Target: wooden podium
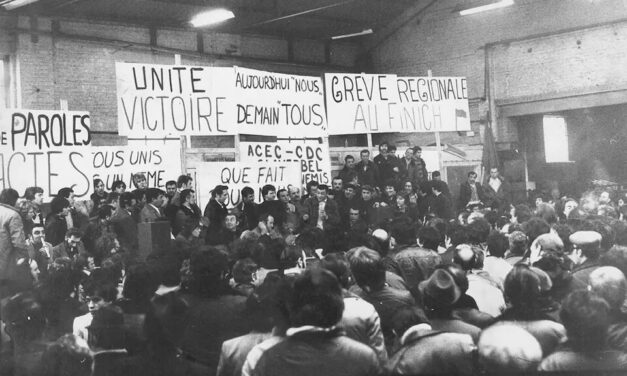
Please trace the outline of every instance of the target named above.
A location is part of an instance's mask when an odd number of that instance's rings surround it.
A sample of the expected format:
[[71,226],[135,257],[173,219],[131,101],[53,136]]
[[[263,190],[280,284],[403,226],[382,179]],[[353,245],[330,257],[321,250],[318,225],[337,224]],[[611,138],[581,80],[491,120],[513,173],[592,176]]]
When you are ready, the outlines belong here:
[[155,222],[146,222],[138,224],[138,260],[145,260],[148,255],[154,252],[164,252],[168,251],[171,245],[171,234],[170,223],[167,221],[159,221]]

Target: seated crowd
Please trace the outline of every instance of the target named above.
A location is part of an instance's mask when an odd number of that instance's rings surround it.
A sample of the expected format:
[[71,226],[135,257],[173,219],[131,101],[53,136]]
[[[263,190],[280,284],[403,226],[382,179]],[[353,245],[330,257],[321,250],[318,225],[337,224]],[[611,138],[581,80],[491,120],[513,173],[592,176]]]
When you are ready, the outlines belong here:
[[[203,212],[197,205],[191,177],[184,175],[166,184],[166,191],[146,187],[146,178],[135,175],[136,190],[127,193],[124,182],[115,182],[110,193],[98,179],[90,202],[75,201],[72,188],[61,188],[47,209],[42,200],[44,191],[37,187],[28,188],[21,201],[13,188],[0,193],[0,315],[5,332],[0,351],[0,375],[319,375],[462,374],[567,371],[602,372],[627,370],[627,227],[620,208],[603,192],[589,192],[579,200],[563,197],[535,203],[516,203],[498,196],[501,184],[491,186],[497,200],[468,185],[466,203],[455,214],[447,185],[436,176],[428,181],[418,151],[409,148],[401,160],[392,155],[372,161],[362,152],[360,164],[347,158],[345,168],[330,186],[309,182],[303,195],[295,184],[279,190],[269,184],[258,192],[249,187],[240,190],[241,202],[227,209],[229,187],[216,185]],[[164,222],[171,228],[171,242],[145,257],[139,255],[138,225],[148,222]],[[263,202],[254,202],[260,192]]]

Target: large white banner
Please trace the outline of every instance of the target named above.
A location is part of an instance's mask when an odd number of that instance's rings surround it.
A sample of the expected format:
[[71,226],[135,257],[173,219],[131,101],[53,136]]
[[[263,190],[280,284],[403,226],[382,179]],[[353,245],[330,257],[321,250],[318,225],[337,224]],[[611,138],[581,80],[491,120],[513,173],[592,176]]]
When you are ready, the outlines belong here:
[[[303,138],[299,139],[287,137],[289,138],[277,138],[277,142],[240,142],[240,161],[245,162],[298,162],[302,173],[300,185],[305,186],[308,181],[314,180],[322,184],[331,185],[331,167],[329,149],[329,145],[321,138]],[[297,185],[294,181],[293,185]]]
[[326,134],[326,120],[324,108],[324,92],[321,78],[284,74],[234,67],[234,74],[231,78],[229,100],[231,104],[227,116],[230,123],[235,123],[239,132],[244,134],[286,136],[321,136]]
[[118,134],[136,137],[158,137],[188,135],[218,135],[237,134],[237,129],[226,119],[225,114],[232,110],[227,103],[229,92],[229,85],[232,81],[233,68],[122,63],[118,62],[116,66],[117,99],[118,117]]
[[226,185],[229,189],[229,194],[227,206],[233,206],[241,201],[241,189],[247,186],[251,187],[256,193],[255,201],[259,203],[264,201],[261,192],[263,186],[269,184],[274,185],[277,191],[290,185],[297,185],[301,180],[300,164],[293,162],[278,162],[274,163],[252,162],[207,162],[196,165],[197,192],[196,192],[198,204],[202,210],[211,198],[210,192],[216,185]]
[[41,111],[16,109],[3,111],[0,117],[0,188],[14,188],[22,195],[27,187],[36,186],[43,188],[45,196],[49,197],[64,187],[73,187],[77,198],[88,197],[93,191],[93,178],[101,178],[109,191],[114,180],[124,180],[128,188],[132,189],[131,179],[133,173],[145,173],[149,187],[165,188],[166,180],[175,180],[180,174],[180,144],[176,141],[135,142],[125,146],[92,146],[91,141],[90,118],[88,112],[62,111]]
[[398,77],[394,75],[359,74],[343,74],[327,73],[325,77],[326,100],[329,134],[385,133],[390,132],[427,132],[466,131],[470,130],[470,119],[466,78],[457,77]]

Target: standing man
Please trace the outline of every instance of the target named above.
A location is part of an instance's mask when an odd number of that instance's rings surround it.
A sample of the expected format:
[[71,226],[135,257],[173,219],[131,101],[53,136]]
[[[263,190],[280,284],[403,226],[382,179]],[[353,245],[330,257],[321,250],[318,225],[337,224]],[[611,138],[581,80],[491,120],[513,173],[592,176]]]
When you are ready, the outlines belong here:
[[132,217],[131,209],[132,211],[134,197],[132,193],[126,192],[119,196],[119,204],[118,208],[111,218],[111,223],[119,241],[121,246],[125,249],[129,251],[131,256],[136,256],[138,249],[138,235],[137,222]]
[[485,205],[492,208],[498,212],[506,208],[509,208],[510,198],[510,189],[504,178],[501,176],[497,167],[490,168],[490,174],[488,178],[487,183],[484,187]]
[[22,219],[19,213],[15,207],[19,194],[13,189],[9,188],[3,190],[0,194],[0,299],[11,295],[18,292],[19,288],[16,284],[15,278],[17,275],[16,271],[22,263],[26,262],[28,256]]
[[465,182],[460,185],[460,190],[458,206],[458,210],[464,210],[469,203],[478,203],[483,201],[484,195],[482,187],[480,183],[476,182],[477,174],[473,171],[468,172],[468,178],[466,182]]
[[421,158],[422,149],[418,146],[413,147],[414,155],[414,160],[415,160],[418,167],[419,172],[418,173],[418,178],[420,183],[424,182],[428,180],[428,174],[425,161]]
[[311,197],[305,201],[306,212],[303,216],[303,221],[310,227],[317,227],[323,230],[329,229],[331,227],[339,225],[340,221],[337,204],[332,200],[327,197],[327,193],[328,187],[325,185],[319,185],[317,195],[316,197]]
[[405,156],[401,159],[400,164],[400,179],[402,183],[410,181],[414,187],[418,186],[422,179],[422,168],[419,164],[414,158],[414,151],[412,148],[408,148],[405,152]]
[[442,181],[432,181],[431,187],[434,197],[430,208],[430,212],[436,215],[436,216],[445,220],[448,220],[454,217],[452,205],[450,198],[443,194],[444,189]]
[[398,184],[399,170],[400,172],[397,162],[398,162],[396,157],[388,152],[388,142],[382,142],[379,146],[379,154],[374,158],[374,162],[377,167],[379,173],[377,179],[377,185],[383,190],[385,187],[386,182],[390,180],[394,181],[396,186]]
[[254,190],[250,187],[246,186],[241,191],[241,198],[242,200],[236,207],[240,214],[241,218],[239,224],[241,230],[252,230],[256,228],[258,224],[258,219],[259,215],[258,208],[258,204],[254,203],[255,194]]
[[260,204],[258,208],[260,215],[265,214],[269,214],[273,217],[274,221],[274,226],[281,230],[286,218],[286,214],[284,206],[281,202],[277,200],[277,191],[275,186],[269,184],[262,187],[262,194],[264,202]]
[[212,238],[218,237],[221,230],[224,225],[224,222],[228,212],[226,201],[228,197],[228,187],[224,185],[218,185],[211,191],[211,200],[207,203],[203,216],[209,219],[209,224],[206,236],[206,244],[212,244]]
[[370,153],[366,148],[360,152],[360,161],[355,167],[357,175],[358,182],[360,186],[368,185],[373,187],[376,185],[378,177],[378,171],[377,167],[375,163],[369,160]]
[[160,220],[163,216],[161,208],[165,199],[165,192],[158,188],[148,188],[146,191],[146,203],[141,210],[140,215],[140,222],[154,222]]
[[358,176],[357,171],[355,167],[355,158],[351,155],[347,155],[345,158],[345,165],[343,169],[339,172],[338,177],[342,180],[344,184],[350,184],[348,183],[354,184],[358,183]]

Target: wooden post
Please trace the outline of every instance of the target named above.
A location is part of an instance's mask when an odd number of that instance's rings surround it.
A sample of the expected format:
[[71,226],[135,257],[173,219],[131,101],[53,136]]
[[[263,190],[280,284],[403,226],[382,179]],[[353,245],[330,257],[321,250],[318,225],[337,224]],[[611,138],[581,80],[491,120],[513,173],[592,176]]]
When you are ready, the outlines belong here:
[[[446,180],[446,174],[443,173],[442,149],[440,135],[439,129],[435,129],[435,136],[436,148],[438,159],[438,170],[440,173],[445,175],[444,177]],[[432,71],[428,69],[428,77],[432,77]]]

